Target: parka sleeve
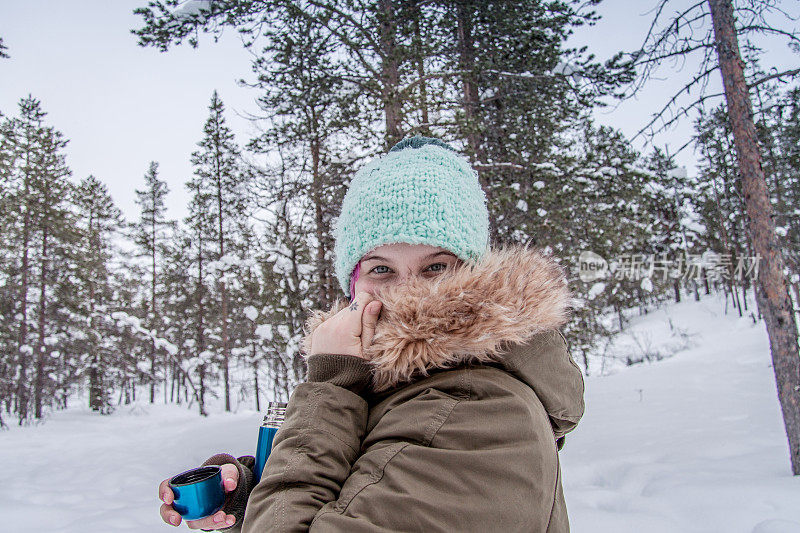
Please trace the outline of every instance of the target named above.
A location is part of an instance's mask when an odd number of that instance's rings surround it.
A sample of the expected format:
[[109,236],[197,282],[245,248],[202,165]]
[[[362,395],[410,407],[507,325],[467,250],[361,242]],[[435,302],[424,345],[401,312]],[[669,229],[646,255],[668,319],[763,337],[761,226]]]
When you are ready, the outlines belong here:
[[287,406],[285,421],[278,431],[260,482],[251,492],[246,509],[242,533],[284,532],[307,531],[316,514],[323,505],[337,498],[342,485],[359,453],[366,429],[368,410],[367,401],[359,394],[367,388],[371,378],[371,368],[365,360],[352,356],[319,354],[308,357],[308,382],[299,385],[293,393]]

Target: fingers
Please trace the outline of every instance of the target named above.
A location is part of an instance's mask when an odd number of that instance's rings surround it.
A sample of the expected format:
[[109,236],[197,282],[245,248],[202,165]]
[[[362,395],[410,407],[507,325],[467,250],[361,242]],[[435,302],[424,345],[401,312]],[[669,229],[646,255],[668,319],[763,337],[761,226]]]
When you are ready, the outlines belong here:
[[159,497],[165,504],[170,505],[172,504],[174,497],[172,490],[169,486],[169,479],[166,479],[160,483],[159,488]]
[[[235,516],[223,512],[225,511],[219,511],[213,515],[199,520],[186,521],[186,524],[189,529],[218,529],[221,527],[229,527],[233,525],[236,520]],[[160,514],[164,522],[174,526],[180,525],[182,518],[179,513],[174,510],[171,505],[162,504],[160,508]]]
[[345,315],[345,319],[350,327],[350,334],[354,337],[360,337],[362,329],[362,318],[365,308],[375,298],[370,294],[364,291],[357,293],[352,303],[349,305],[348,310]]
[[238,482],[239,472],[235,465],[231,463],[226,463],[220,466],[224,487],[226,492],[230,492],[236,489]]
[[[164,502],[160,507],[160,515],[163,521],[174,526],[180,525],[182,518],[178,512],[171,505],[174,500],[174,495],[169,485],[169,478],[160,483],[159,488],[159,498]],[[236,520],[235,516],[219,511],[213,515],[199,520],[186,521],[186,524],[189,529],[218,529],[222,527],[229,527],[233,525]],[[234,464],[227,463],[220,466],[222,471],[223,484],[226,492],[234,491],[238,483],[238,470]]]
[[366,349],[371,345],[374,335],[377,323],[382,306],[381,301],[372,301],[366,305],[362,318],[362,329],[361,336],[362,354],[365,353]]
[[[357,293],[350,305],[342,309],[335,315],[327,319],[314,330],[309,355],[322,353],[363,356],[362,340],[363,320],[366,307],[376,299],[370,294],[364,291]],[[374,316],[371,321],[378,320]],[[369,333],[371,343],[372,333]]]
[[227,514],[222,511],[219,511],[215,514],[199,520],[187,521],[186,524],[189,529],[218,529],[222,527],[231,527],[236,521],[235,516]]
[[173,509],[171,505],[166,504],[162,504],[160,508],[160,515],[163,521],[174,526],[178,526],[181,521],[181,516]]

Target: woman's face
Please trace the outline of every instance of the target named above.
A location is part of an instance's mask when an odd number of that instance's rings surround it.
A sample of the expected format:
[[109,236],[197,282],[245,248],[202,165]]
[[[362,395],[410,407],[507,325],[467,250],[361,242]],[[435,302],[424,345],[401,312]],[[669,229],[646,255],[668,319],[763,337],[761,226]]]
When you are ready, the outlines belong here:
[[361,267],[359,276],[355,284],[355,293],[363,291],[373,295],[380,288],[397,284],[405,283],[410,279],[417,277],[424,278],[433,278],[458,265],[461,261],[451,252],[439,247],[419,244],[394,243],[381,246],[365,255],[361,260]]

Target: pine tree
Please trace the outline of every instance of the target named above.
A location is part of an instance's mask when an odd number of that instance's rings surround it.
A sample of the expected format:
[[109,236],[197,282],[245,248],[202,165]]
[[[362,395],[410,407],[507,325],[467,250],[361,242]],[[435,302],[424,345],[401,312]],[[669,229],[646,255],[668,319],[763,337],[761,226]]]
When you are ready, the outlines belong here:
[[38,173],[35,185],[37,198],[37,221],[36,228],[39,239],[38,253],[39,267],[38,276],[39,292],[37,306],[37,328],[38,336],[35,350],[36,374],[34,388],[34,413],[36,418],[42,418],[44,400],[47,365],[45,358],[49,351],[46,341],[52,313],[47,306],[55,303],[51,298],[50,290],[56,276],[55,267],[61,258],[66,257],[69,244],[74,238],[71,222],[72,217],[67,203],[72,187],[67,179],[71,173],[65,162],[65,155],[61,152],[67,143],[59,132],[47,127],[42,138],[42,151],[37,161]]
[[[605,278],[583,282],[571,271],[570,280],[574,295],[580,303],[573,320],[566,326],[572,345],[582,357],[586,372],[590,371],[589,354],[597,350],[614,335],[625,328],[626,320],[623,311],[631,307],[644,305],[649,295],[650,282],[646,277],[648,269],[646,252],[652,218],[646,209],[647,201],[645,186],[649,176],[641,164],[640,156],[620,132],[607,127],[595,127],[588,123],[583,131],[574,137],[571,150],[562,154],[555,164],[539,167],[548,184],[541,183],[521,207],[533,211],[532,206],[543,205],[530,215],[529,226],[520,228],[520,233],[534,235],[537,241],[569,265],[579,265],[580,252],[592,252],[605,260],[609,268]],[[616,327],[606,324],[602,317],[610,311],[618,317]]]
[[242,236],[247,225],[246,219],[248,175],[242,171],[240,163],[240,152],[232,133],[226,124],[224,116],[224,106],[215,90],[209,108],[209,117],[204,127],[204,137],[197,145],[201,148],[194,152],[191,159],[194,167],[193,190],[203,196],[209,224],[198,226],[206,232],[203,237],[215,250],[216,289],[219,299],[219,312],[221,360],[225,392],[225,409],[230,412],[230,387],[231,341],[229,332],[230,304],[224,273],[226,264],[236,259],[241,248]]
[[188,228],[188,240],[191,244],[193,260],[191,264],[192,269],[193,303],[195,336],[189,346],[194,352],[194,364],[190,365],[197,370],[198,384],[196,390],[199,411],[202,416],[207,416],[205,397],[207,390],[206,378],[208,374],[209,366],[213,361],[213,354],[208,337],[208,310],[209,296],[205,278],[211,252],[208,235],[214,230],[214,221],[210,214],[212,199],[209,192],[205,190],[200,180],[194,179],[186,183],[187,189],[193,194],[189,207],[189,214],[185,221]]
[[3,266],[6,283],[10,286],[3,329],[6,342],[15,341],[13,351],[16,383],[14,389],[15,409],[21,425],[33,416],[41,418],[51,380],[45,372],[49,366],[46,356],[50,331],[53,327],[51,310],[55,305],[53,290],[59,272],[51,266],[60,263],[65,252],[64,247],[69,240],[69,217],[67,201],[69,196],[68,168],[62,151],[67,142],[58,131],[44,123],[45,115],[38,100],[29,96],[19,101],[19,116],[3,122],[2,164],[3,168],[4,246],[7,250]]
[[[645,211],[654,216],[649,232],[651,236],[646,251],[669,264],[677,260],[681,264],[688,264],[688,259],[695,256],[699,238],[691,221],[690,199],[697,196],[692,194],[688,178],[676,165],[673,158],[657,147],[648,158],[645,163],[650,174],[646,188],[646,198]],[[681,302],[680,281],[678,276],[669,276],[665,267],[654,281],[659,281],[665,285],[671,283],[675,302]],[[695,281],[695,297],[699,299]]]
[[10,210],[6,213],[22,213],[15,225],[17,237],[14,247],[19,254],[19,292],[15,298],[19,306],[13,316],[18,317],[17,338],[17,376],[16,398],[17,414],[21,425],[29,417],[29,393],[28,374],[32,352],[28,339],[29,323],[29,291],[33,274],[31,261],[33,252],[34,213],[36,206],[34,183],[37,171],[35,163],[41,151],[41,140],[44,133],[43,119],[45,115],[38,100],[30,96],[19,101],[19,117],[14,119],[7,131],[7,137],[13,160],[11,187],[13,198],[8,200],[9,205],[14,204],[19,209]]
[[76,204],[80,217],[81,240],[80,275],[84,305],[83,310],[86,318],[84,334],[89,376],[89,408],[104,414],[109,412],[111,407],[109,392],[112,387],[109,377],[116,362],[117,353],[105,332],[107,321],[111,311],[113,292],[112,278],[109,266],[112,250],[112,237],[120,228],[121,213],[114,205],[106,186],[90,175],[81,182],[76,192]]
[[[169,397],[169,402],[183,403],[184,399],[188,402],[189,395],[198,402],[200,414],[205,414],[205,371],[207,362],[200,359],[197,354],[203,351],[200,344],[202,327],[198,326],[198,321],[204,317],[198,311],[198,301],[203,302],[202,298],[198,300],[199,278],[195,272],[197,253],[194,249],[191,230],[178,229],[165,244],[164,255],[165,259],[163,275],[165,294],[163,312],[164,334],[178,348],[175,354],[166,353],[170,358],[171,381]],[[191,376],[196,369],[199,380],[196,384]]]
[[709,113],[701,113],[695,124],[696,133],[695,141],[701,156],[700,163],[700,179],[698,185],[698,193],[691,196],[691,201],[706,230],[704,240],[707,249],[720,250],[730,259],[731,268],[730,275],[723,286],[724,290],[729,293],[740,315],[744,313],[746,298],[740,299],[738,293],[740,287],[746,296],[747,278],[739,279],[734,274],[736,266],[745,261],[747,257],[752,256],[750,244],[747,238],[746,217],[742,186],[727,114],[723,107],[717,107]]
[[[150,404],[155,402],[155,383],[157,374],[156,361],[156,343],[155,338],[160,334],[162,327],[158,302],[160,285],[158,261],[160,254],[162,243],[166,236],[165,231],[172,225],[165,217],[166,210],[164,201],[169,191],[165,182],[158,177],[158,162],[152,161],[144,177],[145,181],[145,186],[143,190],[136,190],[137,202],[141,211],[140,219],[134,228],[134,239],[140,250],[141,255],[147,257],[149,261],[150,272],[149,297],[146,315],[149,321],[149,327],[155,334],[150,343]],[[164,370],[166,380],[166,367]]]

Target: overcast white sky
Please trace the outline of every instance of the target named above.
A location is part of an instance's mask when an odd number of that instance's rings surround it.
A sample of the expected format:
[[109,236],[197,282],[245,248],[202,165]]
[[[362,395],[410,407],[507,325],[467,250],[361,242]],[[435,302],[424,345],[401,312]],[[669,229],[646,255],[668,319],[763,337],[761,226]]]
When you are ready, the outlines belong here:
[[[169,216],[177,218],[185,216],[188,197],[183,184],[191,175],[190,155],[200,139],[212,91],[217,88],[228,110],[227,119],[242,145],[253,133],[252,125],[236,113],[256,112],[257,91],[237,86],[236,80],[250,74],[250,57],[232,31],[217,43],[206,37],[197,50],[183,44],[163,54],[152,48],[140,48],[129,30],[140,25],[141,18],[132,14],[133,8],[145,5],[147,0],[0,0],[0,33],[12,59],[0,60],[0,112],[16,115],[18,101],[29,93],[41,100],[50,124],[61,130],[70,141],[66,152],[76,180],[91,174],[108,184],[112,197],[129,221],[138,218],[134,190],[143,185],[143,176],[151,159],[160,162],[161,177],[170,185]],[[582,30],[575,42],[585,43],[602,60],[619,50],[632,50],[640,44],[651,18],[648,12],[657,0],[605,0],[598,10],[605,18],[595,27]],[[679,74],[664,68],[662,81],[654,80],[640,97],[597,114],[598,121],[621,129],[630,136],[637,132],[690,73],[690,64]],[[800,65],[800,55],[791,53],[781,40],[765,41],[770,61],[781,69]],[[684,144],[693,131],[689,120],[657,138],[658,145],[669,143],[672,152]],[[695,160],[689,148],[679,155],[678,162],[691,167]],[[800,14],[800,1],[787,0],[788,7]],[[676,9],[687,1],[675,0]],[[719,88],[718,73],[712,80]]]

